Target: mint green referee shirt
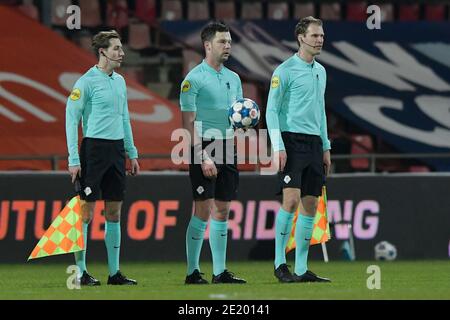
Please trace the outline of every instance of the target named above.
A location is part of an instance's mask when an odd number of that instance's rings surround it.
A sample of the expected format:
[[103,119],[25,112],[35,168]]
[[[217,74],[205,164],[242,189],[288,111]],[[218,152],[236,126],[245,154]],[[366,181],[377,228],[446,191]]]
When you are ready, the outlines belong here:
[[243,97],[241,80],[237,74],[224,66],[218,72],[204,60],[204,61],[192,69],[187,75],[181,85],[180,92],[180,103],[181,111],[196,112],[195,127],[199,136],[208,139],[214,138],[219,139],[223,139],[232,138],[234,133],[228,117],[228,109],[234,101]]
[[328,137],[324,95],[326,86],[326,72],[324,67],[314,59],[310,64],[299,57],[297,53],[285,61],[275,69],[271,81],[266,113],[266,120],[269,133],[274,151],[286,150],[281,136],[281,132],[293,132],[320,136],[323,141],[323,151],[331,149]]
[[78,149],[78,126],[81,118],[82,124],[83,137],[117,140],[123,139],[125,149],[130,159],[138,158],[138,153],[134,144],[128,109],[127,99],[126,84],[124,78],[119,74],[114,72],[109,76],[94,66],[77,80],[70,95],[67,100],[66,109],[66,136],[69,155],[69,166],[80,165]]

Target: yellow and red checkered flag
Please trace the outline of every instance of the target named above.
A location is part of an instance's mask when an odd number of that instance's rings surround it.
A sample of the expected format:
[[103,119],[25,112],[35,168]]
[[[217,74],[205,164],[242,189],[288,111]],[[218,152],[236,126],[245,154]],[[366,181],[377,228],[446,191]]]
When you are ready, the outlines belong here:
[[81,251],[84,247],[84,242],[82,232],[81,205],[81,201],[79,196],[77,196],[72,198],[51,224],[42,237],[28,258],[28,260],[43,257]]
[[[326,188],[327,187],[323,186],[322,191],[322,195],[319,197],[317,210],[314,221],[313,231],[310,243],[312,245],[323,243],[327,241],[331,238],[328,220],[327,211],[327,201]],[[296,247],[295,239],[295,235],[296,223],[298,218],[300,206],[296,211],[294,215],[293,224],[289,239],[286,248],[286,253],[287,253]]]

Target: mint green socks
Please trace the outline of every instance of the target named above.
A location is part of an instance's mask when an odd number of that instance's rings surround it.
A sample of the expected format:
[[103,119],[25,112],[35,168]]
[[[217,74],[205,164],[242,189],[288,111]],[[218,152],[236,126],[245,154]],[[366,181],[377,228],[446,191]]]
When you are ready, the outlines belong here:
[[290,236],[294,214],[285,211],[281,206],[276,217],[275,224],[275,233],[276,231],[275,240],[275,268],[278,268],[280,264],[286,263],[286,258],[285,249]]
[[106,221],[105,226],[105,244],[107,249],[109,273],[111,277],[116,274],[119,269],[119,261],[120,249],[121,237],[120,222],[114,222]]
[[226,260],[227,238],[228,227],[227,221],[221,221],[215,220],[211,218],[210,226],[210,230],[209,241],[212,254],[213,266],[213,274],[217,276],[223,272],[226,268]]
[[76,265],[78,266],[80,274],[78,275],[81,276],[85,270],[86,271],[87,271],[86,264],[86,260],[87,242],[88,226],[89,224],[82,222],[82,227],[84,246],[84,250],[75,252],[74,254],[75,258]]
[[200,270],[199,264],[199,260],[205,232],[207,225],[207,221],[204,221],[199,218],[195,216],[192,216],[187,229],[186,236],[186,244],[187,266],[187,275],[190,275],[196,269]]
[[307,260],[309,249],[313,228],[314,217],[306,216],[299,213],[297,221],[295,235],[296,246],[295,257],[295,274],[300,275],[304,274],[307,270]]

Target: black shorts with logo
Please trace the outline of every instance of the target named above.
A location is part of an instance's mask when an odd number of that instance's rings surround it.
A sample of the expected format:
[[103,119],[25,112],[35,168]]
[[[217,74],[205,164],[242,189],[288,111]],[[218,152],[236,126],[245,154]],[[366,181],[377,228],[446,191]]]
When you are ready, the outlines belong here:
[[323,160],[323,144],[320,136],[288,132],[282,132],[282,137],[287,155],[287,161],[284,170],[278,173],[280,186],[279,195],[284,188],[297,188],[301,190],[301,197],[308,195],[313,196],[320,196],[325,180],[325,176]]
[[92,138],[83,138],[81,145],[80,154],[81,174],[80,181],[81,187],[80,198],[89,202],[101,199],[112,201],[123,201],[125,190],[126,164],[126,160],[124,144],[124,140],[111,140]]
[[[192,189],[193,196],[194,200],[199,200],[214,199],[222,201],[236,200],[239,183],[239,173],[237,167],[237,159],[236,148],[234,144],[234,139],[228,139],[228,149],[226,146],[226,140],[210,140],[202,142],[202,147],[204,150],[208,150],[208,146],[212,147],[214,145],[220,146],[216,149],[214,149],[210,152],[207,153],[215,163],[217,170],[217,176],[215,179],[211,179],[204,176],[201,168],[201,164],[197,163],[194,163],[194,151],[191,147],[191,161],[189,167],[189,173]],[[217,150],[221,150],[222,154],[218,154]]]

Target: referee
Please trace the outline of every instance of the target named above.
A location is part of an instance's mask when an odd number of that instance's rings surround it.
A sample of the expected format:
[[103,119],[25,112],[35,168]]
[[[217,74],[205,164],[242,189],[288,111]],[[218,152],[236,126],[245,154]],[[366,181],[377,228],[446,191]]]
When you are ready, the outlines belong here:
[[[195,211],[189,222],[186,235],[187,273],[185,284],[207,284],[200,271],[199,261],[206,228],[210,217],[210,227],[209,240],[213,263],[212,283],[216,284],[223,283],[244,284],[245,280],[237,277],[226,268],[226,261],[228,230],[228,219],[231,201],[236,199],[239,183],[239,177],[233,131],[228,119],[227,112],[230,105],[236,100],[243,97],[241,81],[238,75],[222,64],[229,59],[231,52],[231,35],[228,26],[220,22],[214,21],[202,28],[201,37],[205,52],[205,59],[189,72],[181,85],[180,100],[182,115],[183,126],[189,133],[192,139],[191,144],[191,153],[192,157],[189,169],[189,173],[195,206]],[[207,151],[214,145],[213,151]]]
[[[299,50],[279,66],[274,72],[272,77],[267,106],[266,116],[267,124],[274,152],[274,161],[279,164],[279,180],[283,198],[281,207],[276,217],[275,254],[275,276],[281,282],[330,282],[330,280],[316,275],[307,268],[307,260],[314,219],[320,194],[331,164],[330,155],[330,143],[328,138],[324,98],[326,83],[326,72],[324,67],[314,59],[320,53],[323,45],[324,35],[321,20],[309,16],[300,20],[295,29],[295,36],[299,46]],[[296,245],[295,262],[295,273],[291,273],[286,264],[285,249],[291,230],[294,213],[300,204],[301,200],[302,208],[297,221],[295,236]]]
[[[98,63],[77,80],[67,101],[66,110],[66,134],[69,157],[69,170],[73,183],[78,177],[81,185],[80,197],[83,201],[82,209],[83,231],[85,250],[75,253],[76,263],[80,270],[78,280],[81,285],[90,286],[100,285],[100,282],[87,272],[86,259],[88,225],[92,219],[95,201],[101,199],[105,200],[105,242],[107,250],[109,273],[107,283],[113,285],[135,285],[137,282],[124,276],[119,269],[119,260],[121,236],[120,225],[120,213],[125,190],[125,182],[126,152],[131,160],[131,172],[134,176],[139,172],[138,153],[134,144],[128,109],[126,86],[124,78],[113,70],[121,66],[124,55],[119,34],[113,30],[100,32],[93,37],[92,46],[98,58]],[[78,151],[78,127],[81,118],[83,137],[79,155]]]

